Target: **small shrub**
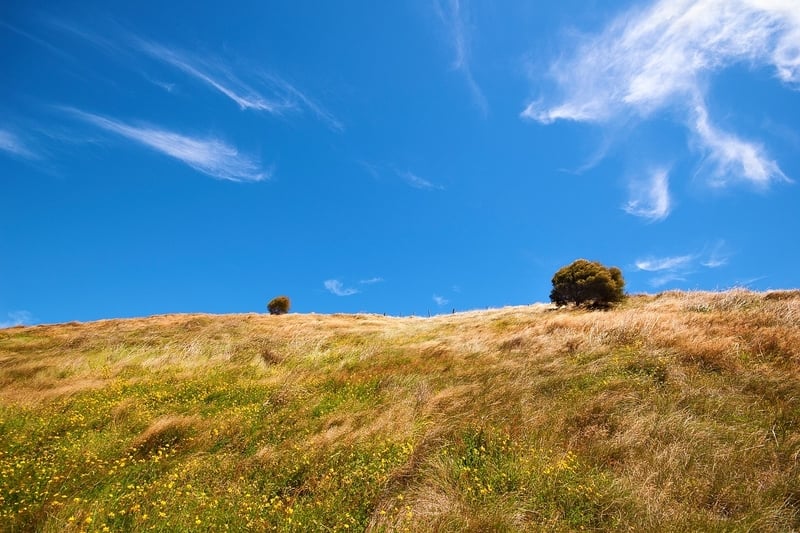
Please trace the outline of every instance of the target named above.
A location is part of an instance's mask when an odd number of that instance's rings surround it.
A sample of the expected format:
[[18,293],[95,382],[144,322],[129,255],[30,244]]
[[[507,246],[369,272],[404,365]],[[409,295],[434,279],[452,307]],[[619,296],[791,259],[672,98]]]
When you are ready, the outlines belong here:
[[267,308],[271,315],[279,315],[288,313],[290,308],[290,299],[286,296],[279,296],[274,298],[268,303]]
[[620,269],[616,267],[607,267],[597,262],[580,259],[558,270],[552,279],[553,288],[550,295],[551,301],[560,307],[570,304],[592,308],[606,308],[613,304],[621,301],[624,296],[624,287],[625,283]]

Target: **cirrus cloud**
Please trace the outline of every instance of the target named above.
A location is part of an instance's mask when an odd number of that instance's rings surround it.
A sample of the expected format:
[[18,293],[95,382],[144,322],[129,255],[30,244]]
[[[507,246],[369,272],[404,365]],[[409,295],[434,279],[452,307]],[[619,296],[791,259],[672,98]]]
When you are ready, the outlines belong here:
[[359,293],[358,289],[345,287],[341,281],[336,279],[332,279],[324,281],[324,287],[331,293],[337,296],[350,296]]
[[655,272],[667,270],[674,270],[685,266],[695,259],[695,255],[684,255],[682,256],[678,256],[655,258],[651,257],[644,259],[637,260],[635,263],[638,269],[650,272]]
[[439,18],[449,35],[451,47],[455,56],[452,63],[452,68],[462,73],[473,99],[474,103],[485,117],[488,112],[488,104],[485,96],[473,75],[470,61],[472,33],[468,21],[468,8],[466,0],[435,0],[434,7]]
[[727,265],[730,254],[727,250],[726,241],[720,240],[710,246],[706,246],[701,252],[689,254],[670,256],[649,256],[635,261],[635,266],[638,270],[655,275],[650,280],[651,285],[658,287],[673,281],[684,281],[690,276],[697,271],[699,266],[709,269],[715,269]]
[[670,212],[671,206],[671,200],[668,187],[668,172],[664,170],[655,171],[648,182],[634,182],[631,187],[631,198],[624,208],[627,213],[653,221],[662,220],[667,217]]
[[150,125],[133,125],[118,120],[72,108],[62,108],[63,110],[84,121],[104,130],[121,136],[178,160],[199,171],[215,178],[238,182],[255,182],[264,180],[270,177],[270,173],[261,167],[258,161],[253,158],[240,153],[236,148],[219,139],[211,137],[205,138],[193,137]]
[[529,103],[522,113],[523,117],[547,124],[560,120],[601,123],[644,120],[663,110],[677,111],[702,154],[712,185],[725,185],[738,179],[761,187],[788,179],[760,144],[719,128],[710,117],[706,101],[708,81],[712,75],[736,64],[771,67],[779,81],[794,89],[800,88],[800,11],[796,0],[658,0],[646,8],[628,10],[599,33],[582,38],[572,53],[554,62],[548,72],[556,90]]
[[37,159],[37,156],[18,135],[8,130],[0,129],[0,151],[3,151],[15,156],[30,159]]
[[410,171],[402,171],[396,170],[396,174],[406,182],[410,186],[417,189],[426,190],[443,190],[443,187],[427,180]]
[[444,306],[448,304],[449,300],[446,298],[436,294],[435,293],[432,297],[433,301],[439,306]]

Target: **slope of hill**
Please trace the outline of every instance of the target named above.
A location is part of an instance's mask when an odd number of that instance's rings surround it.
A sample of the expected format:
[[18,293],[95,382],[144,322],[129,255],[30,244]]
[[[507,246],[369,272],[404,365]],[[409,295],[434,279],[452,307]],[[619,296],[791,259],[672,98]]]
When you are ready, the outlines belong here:
[[263,531],[552,531],[613,529],[689,531],[784,531],[800,529],[800,292],[671,293],[634,297],[608,313],[553,309],[543,305],[424,318],[397,318],[367,315],[181,315],[0,330],[0,523],[6,531]]

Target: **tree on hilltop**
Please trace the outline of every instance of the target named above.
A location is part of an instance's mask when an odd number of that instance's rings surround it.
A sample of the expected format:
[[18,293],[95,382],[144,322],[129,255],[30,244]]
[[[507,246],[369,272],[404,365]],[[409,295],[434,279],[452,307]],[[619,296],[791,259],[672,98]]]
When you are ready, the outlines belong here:
[[286,296],[277,296],[270,301],[267,306],[268,311],[272,315],[279,315],[288,313],[290,306],[290,299]]
[[557,271],[552,279],[553,288],[550,294],[551,301],[560,307],[570,304],[591,308],[607,308],[613,304],[621,301],[624,297],[624,287],[625,283],[620,269],[616,267],[605,267],[602,263],[579,259],[568,265],[563,267]]

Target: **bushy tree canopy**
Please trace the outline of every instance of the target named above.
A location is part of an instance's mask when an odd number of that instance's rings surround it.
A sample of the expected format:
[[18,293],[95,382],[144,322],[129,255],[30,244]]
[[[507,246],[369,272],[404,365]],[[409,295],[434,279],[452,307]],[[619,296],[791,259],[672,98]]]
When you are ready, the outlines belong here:
[[553,288],[550,295],[550,300],[558,306],[563,306],[571,304],[593,308],[605,308],[622,300],[624,296],[624,287],[625,283],[620,269],[616,267],[605,267],[602,263],[579,259],[557,271],[552,279]]
[[272,315],[278,315],[288,313],[290,306],[290,299],[286,296],[277,296],[270,301],[267,306],[268,311]]

